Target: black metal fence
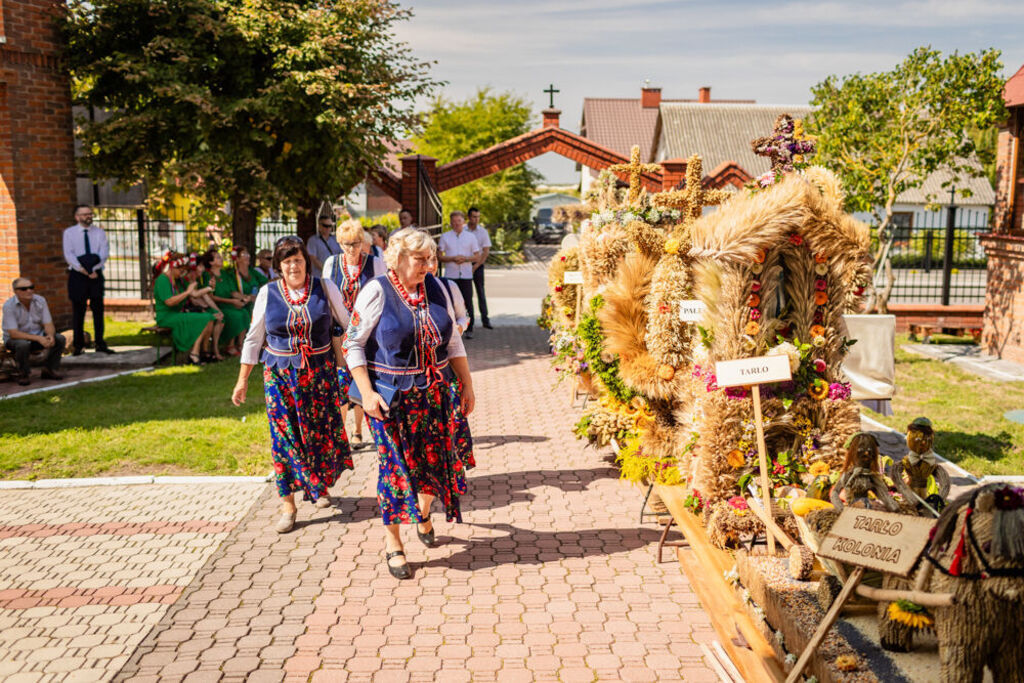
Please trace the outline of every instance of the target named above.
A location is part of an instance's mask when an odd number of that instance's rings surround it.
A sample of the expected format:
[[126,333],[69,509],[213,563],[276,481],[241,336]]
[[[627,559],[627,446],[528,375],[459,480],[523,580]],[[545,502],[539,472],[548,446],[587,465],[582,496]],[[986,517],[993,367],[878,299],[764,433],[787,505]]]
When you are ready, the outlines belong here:
[[[985,252],[977,236],[989,231],[988,210],[949,207],[941,211],[898,215],[891,258],[895,282],[890,299],[891,303],[975,304],[984,303],[987,277]],[[877,234],[873,234],[873,243],[877,243]]]
[[[153,266],[169,249],[180,252],[201,252],[220,243],[224,236],[217,226],[198,223],[190,219],[184,209],[168,212],[153,212],[137,207],[96,206],[94,210],[96,224],[105,230],[110,247],[110,256],[104,272],[106,297],[150,298]],[[270,248],[279,237],[297,232],[296,218],[269,218],[260,219],[256,233],[256,248]]]

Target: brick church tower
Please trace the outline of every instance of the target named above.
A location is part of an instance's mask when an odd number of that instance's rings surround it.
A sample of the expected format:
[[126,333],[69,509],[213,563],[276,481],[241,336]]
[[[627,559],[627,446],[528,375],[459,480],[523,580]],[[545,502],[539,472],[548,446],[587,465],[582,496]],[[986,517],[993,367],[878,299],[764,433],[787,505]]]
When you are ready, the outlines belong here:
[[32,278],[39,293],[46,298],[59,330],[70,323],[70,309],[66,289],[66,269],[62,255],[62,230],[74,222],[72,216],[76,196],[74,148],[69,78],[60,61],[61,44],[57,23],[64,3],[53,0],[0,0],[0,299],[5,300],[12,295],[11,282],[18,275]]

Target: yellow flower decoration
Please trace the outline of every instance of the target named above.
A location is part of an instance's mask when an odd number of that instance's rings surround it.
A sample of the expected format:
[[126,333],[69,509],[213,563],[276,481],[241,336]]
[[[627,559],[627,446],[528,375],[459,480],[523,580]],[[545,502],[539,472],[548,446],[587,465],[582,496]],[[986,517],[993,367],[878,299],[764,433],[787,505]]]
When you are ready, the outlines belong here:
[[825,461],[818,461],[811,464],[808,468],[808,473],[814,477],[825,476],[830,473],[830,467]]
[[675,374],[675,369],[672,365],[664,364],[658,368],[658,375],[662,380],[667,381],[672,380]]
[[840,655],[835,659],[834,664],[839,671],[848,672],[856,671],[860,667],[859,660],[854,655]]
[[815,274],[822,276],[827,275],[828,271],[828,266],[824,263],[819,263],[815,265]]
[[809,389],[809,395],[813,398],[820,401],[828,397],[829,393],[829,387],[828,383],[820,379],[816,379]]
[[674,238],[666,241],[664,247],[664,252],[671,254],[678,254],[680,246],[680,241]]
[[727,462],[732,468],[737,469],[741,467],[745,464],[745,458],[742,452],[738,449],[734,449],[727,455]]
[[744,329],[745,334],[753,336],[759,333],[760,329],[760,325],[755,321],[749,321],[746,325]]
[[906,600],[898,600],[890,603],[887,609],[889,617],[893,620],[916,629],[927,628],[932,627],[933,621],[923,606],[917,604]]

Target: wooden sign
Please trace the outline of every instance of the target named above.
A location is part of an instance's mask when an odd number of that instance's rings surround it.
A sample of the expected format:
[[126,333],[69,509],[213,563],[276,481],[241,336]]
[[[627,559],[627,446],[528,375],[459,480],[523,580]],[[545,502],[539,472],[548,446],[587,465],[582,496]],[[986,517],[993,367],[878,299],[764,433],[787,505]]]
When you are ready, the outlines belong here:
[[927,544],[935,520],[861,508],[845,507],[821,544],[818,552],[821,556],[850,564],[905,577],[911,570]]
[[684,300],[679,303],[679,313],[681,321],[692,323],[702,322],[707,308],[703,301],[699,300]]
[[[754,418],[759,458],[760,484],[764,509],[770,516],[772,491],[768,474],[767,450],[764,436],[763,419],[760,396],[760,384],[774,382],[791,380],[791,374],[788,355],[775,355],[716,362],[716,382],[719,387],[750,386],[754,411]],[[769,554],[774,555],[776,538],[769,525],[766,532]]]
[[583,276],[581,271],[564,271],[563,284],[569,284],[578,285],[583,283]]
[[788,356],[780,354],[725,361],[716,362],[716,382],[719,387],[728,387],[752,385],[790,380],[792,376]]

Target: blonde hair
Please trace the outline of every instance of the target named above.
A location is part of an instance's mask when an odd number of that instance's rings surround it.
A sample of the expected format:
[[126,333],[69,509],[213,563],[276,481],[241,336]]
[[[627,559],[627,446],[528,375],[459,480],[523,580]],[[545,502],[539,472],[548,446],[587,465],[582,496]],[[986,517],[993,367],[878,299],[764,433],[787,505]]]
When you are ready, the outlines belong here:
[[336,237],[339,242],[362,240],[364,229],[361,223],[357,220],[353,219],[349,219],[338,224],[336,231]]
[[428,250],[436,257],[436,244],[433,238],[427,233],[417,228],[409,227],[398,231],[390,237],[384,255],[384,259],[389,269],[396,269],[401,256],[413,252]]
[[363,240],[365,244],[372,246],[373,244],[373,240],[371,235],[369,231],[363,230]]

